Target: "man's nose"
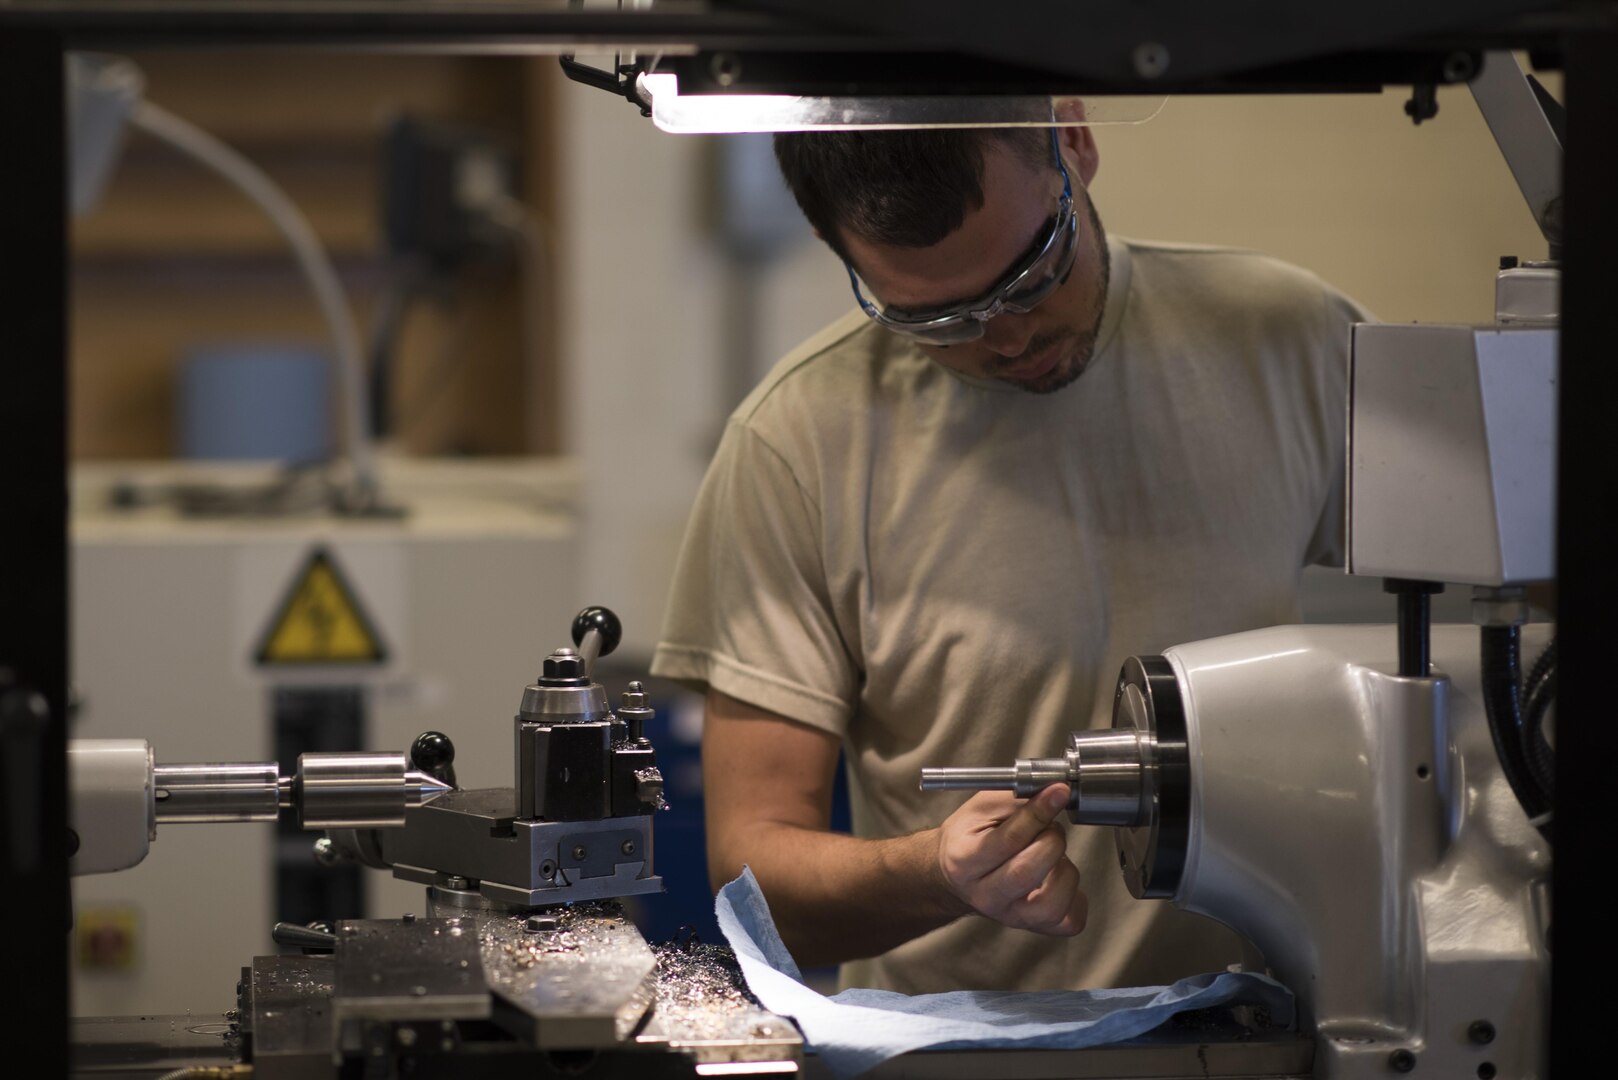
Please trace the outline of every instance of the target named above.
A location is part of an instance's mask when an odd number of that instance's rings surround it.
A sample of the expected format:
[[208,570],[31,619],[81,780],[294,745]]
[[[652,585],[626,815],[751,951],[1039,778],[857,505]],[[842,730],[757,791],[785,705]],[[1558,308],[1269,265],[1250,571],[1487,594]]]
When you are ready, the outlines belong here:
[[1004,357],[1016,357],[1026,350],[1036,330],[1035,321],[1031,316],[1004,312],[984,322],[983,346],[993,352]]

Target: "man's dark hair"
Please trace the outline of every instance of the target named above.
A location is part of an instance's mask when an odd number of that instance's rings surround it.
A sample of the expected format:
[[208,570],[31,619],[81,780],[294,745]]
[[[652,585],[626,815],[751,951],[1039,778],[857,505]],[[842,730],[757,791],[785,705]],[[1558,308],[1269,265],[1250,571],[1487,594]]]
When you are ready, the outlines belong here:
[[1048,129],[929,129],[900,131],[783,133],[775,135],[774,148],[783,176],[809,222],[840,257],[849,259],[842,237],[845,232],[873,242],[905,247],[930,247],[961,226],[968,212],[983,207],[984,152],[996,142],[1005,146],[1023,161],[1036,166],[1052,161]]

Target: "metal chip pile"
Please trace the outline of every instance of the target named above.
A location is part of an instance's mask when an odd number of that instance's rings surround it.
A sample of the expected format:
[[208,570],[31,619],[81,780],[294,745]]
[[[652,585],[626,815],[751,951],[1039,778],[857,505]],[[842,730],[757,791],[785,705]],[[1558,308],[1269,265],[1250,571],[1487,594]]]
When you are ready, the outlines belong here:
[[775,1038],[794,1033],[791,1024],[765,1011],[746,987],[739,965],[728,946],[674,942],[652,945],[657,962],[655,989],[655,1012],[666,1025],[688,1039]]

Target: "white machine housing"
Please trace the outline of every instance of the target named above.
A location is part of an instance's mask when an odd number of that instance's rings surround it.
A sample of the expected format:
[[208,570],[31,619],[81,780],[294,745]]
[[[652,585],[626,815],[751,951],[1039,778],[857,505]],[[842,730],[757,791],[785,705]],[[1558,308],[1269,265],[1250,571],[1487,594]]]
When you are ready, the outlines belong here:
[[[1192,785],[1185,862],[1172,902],[1229,925],[1259,947],[1277,978],[1297,993],[1303,1021],[1317,1032],[1316,1077],[1381,1077],[1407,1063],[1422,1075],[1542,1077],[1549,988],[1548,893],[1551,853],[1516,801],[1495,757],[1480,691],[1478,630],[1470,625],[1432,628],[1433,678],[1399,677],[1395,637],[1386,626],[1295,626],[1264,629],[1168,649],[1184,714]],[[1550,636],[1539,624],[1525,628],[1524,647],[1536,652]]]
[[153,787],[154,753],[149,743],[141,739],[108,739],[70,741],[67,752],[70,795],[70,825],[93,822],[94,828],[74,827],[77,846],[70,856],[70,871],[73,876],[105,873],[134,867],[145,858],[157,831]]

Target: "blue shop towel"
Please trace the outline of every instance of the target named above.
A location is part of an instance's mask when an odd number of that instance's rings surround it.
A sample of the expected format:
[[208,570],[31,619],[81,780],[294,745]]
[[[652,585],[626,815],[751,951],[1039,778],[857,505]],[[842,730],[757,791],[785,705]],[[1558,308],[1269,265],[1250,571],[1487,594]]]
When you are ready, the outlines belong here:
[[1212,973],[1183,979],[1170,986],[1082,991],[967,991],[914,995],[867,989],[850,989],[828,999],[805,985],[772,920],[767,903],[751,871],[744,867],[742,875],[721,889],[716,901],[717,922],[736,954],[750,989],[769,1011],[795,1019],[810,1046],[839,1079],[855,1076],[894,1056],[916,1049],[1023,1047],[1075,1049],[1131,1039],[1154,1028],[1177,1012],[1227,1004],[1251,1004],[1266,1007],[1275,1023],[1291,1024],[1294,1010],[1293,994],[1271,978],[1253,973]]

